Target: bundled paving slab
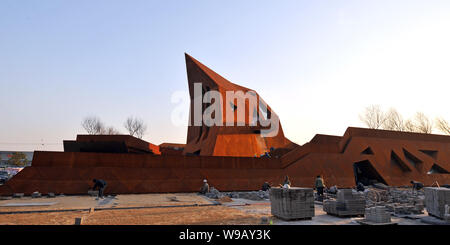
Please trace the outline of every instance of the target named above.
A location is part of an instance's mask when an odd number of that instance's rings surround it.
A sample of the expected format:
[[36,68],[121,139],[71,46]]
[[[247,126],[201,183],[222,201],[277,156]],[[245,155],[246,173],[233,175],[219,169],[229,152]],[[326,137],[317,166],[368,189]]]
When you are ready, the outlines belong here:
[[424,187],[425,195],[425,205],[427,210],[430,216],[431,215],[437,217],[441,219],[445,219],[446,217],[445,216],[446,212],[445,207],[446,205],[450,205],[450,189],[446,188],[432,187],[426,187],[425,189]]
[[342,189],[338,191],[336,200],[325,200],[323,203],[323,210],[329,214],[340,216],[348,216],[363,215],[365,212],[365,207],[366,203],[364,194],[360,192],[357,192],[351,189]]
[[312,188],[306,188],[292,187],[287,189],[283,188],[271,188],[270,190],[271,212],[274,216],[284,220],[309,219],[314,217],[314,197]]
[[389,212],[387,211],[385,207],[381,206],[377,206],[375,207],[367,208],[365,211],[365,217],[366,221],[377,223],[391,223],[391,216]]

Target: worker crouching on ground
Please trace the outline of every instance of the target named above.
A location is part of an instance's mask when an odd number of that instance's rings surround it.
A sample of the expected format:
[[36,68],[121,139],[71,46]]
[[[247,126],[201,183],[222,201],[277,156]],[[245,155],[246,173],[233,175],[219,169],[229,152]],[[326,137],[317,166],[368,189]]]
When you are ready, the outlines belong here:
[[416,190],[417,191],[423,188],[424,186],[424,184],[423,183],[412,180],[411,182],[412,186],[413,194]]
[[364,192],[365,190],[365,189],[364,185],[360,182],[359,181],[356,187],[356,190],[359,192]]
[[203,186],[201,187],[200,194],[204,195],[205,194],[209,192],[209,184],[208,184],[206,179],[204,179],[203,182]]
[[334,186],[330,187],[327,192],[328,193],[333,194],[337,194],[338,190],[338,188],[335,184]]
[[91,189],[95,190],[97,187],[99,190],[97,200],[100,198],[104,199],[104,189],[105,189],[107,185],[106,181],[105,181],[101,179],[93,179],[94,185],[95,186]]
[[318,201],[323,200],[323,193],[325,186],[323,178],[319,175],[316,178],[315,183],[315,187],[317,191],[318,197]]

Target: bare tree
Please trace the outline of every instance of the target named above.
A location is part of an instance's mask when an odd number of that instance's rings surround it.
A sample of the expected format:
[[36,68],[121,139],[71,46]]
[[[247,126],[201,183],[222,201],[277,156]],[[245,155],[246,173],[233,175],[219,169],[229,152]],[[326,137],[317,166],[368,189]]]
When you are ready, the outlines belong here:
[[368,128],[374,129],[378,129],[382,127],[384,123],[386,117],[382,110],[381,110],[379,105],[373,105],[366,108],[364,112],[364,113],[359,115],[361,121],[365,123]]
[[109,135],[117,135],[121,134],[120,132],[113,127],[107,127],[107,128],[103,130],[102,134]]
[[104,130],[104,126],[103,124],[98,117],[86,117],[82,122],[82,126],[86,131],[88,134],[92,135],[96,135],[103,134]]
[[385,119],[383,125],[383,129],[389,130],[402,131],[406,131],[403,119],[401,115],[393,108],[391,108],[385,115]]
[[425,114],[421,112],[417,112],[414,119],[415,120],[415,124],[416,132],[428,134],[431,134],[432,132],[433,127],[433,123]]
[[371,105],[365,109],[364,113],[359,115],[361,121],[365,123],[369,128],[376,129],[382,128],[388,130],[411,132],[430,134],[432,133],[434,126],[442,132],[450,135],[450,125],[447,121],[442,118],[436,118],[435,123],[430,119],[422,112],[417,112],[412,119],[404,120],[400,113],[398,113],[396,109],[392,108],[386,113],[383,112],[378,105]]
[[134,136],[138,138],[142,138],[146,131],[147,127],[142,120],[137,118],[130,117],[125,121],[124,126],[127,130],[131,136]]
[[82,127],[85,129],[88,134],[93,135],[116,135],[121,133],[113,127],[112,126],[108,127],[107,127],[102,123],[98,117],[91,116],[93,117],[86,117],[82,122]]
[[450,136],[450,125],[447,121],[442,118],[437,118],[436,121],[436,127],[442,132],[446,134],[449,134]]
[[414,132],[418,131],[416,129],[416,127],[413,121],[409,119],[404,123],[404,131],[409,132]]

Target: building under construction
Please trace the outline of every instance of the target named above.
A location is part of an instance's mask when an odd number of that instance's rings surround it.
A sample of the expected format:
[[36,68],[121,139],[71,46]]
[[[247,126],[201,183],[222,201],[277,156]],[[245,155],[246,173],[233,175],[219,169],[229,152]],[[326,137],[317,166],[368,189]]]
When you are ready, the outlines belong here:
[[[211,185],[222,191],[259,190],[265,181],[277,186],[287,174],[293,186],[313,187],[315,176],[322,175],[328,186],[349,187],[355,186],[358,181],[368,185],[376,182],[394,186],[408,186],[411,180],[423,182],[426,186],[435,183],[450,184],[450,136],[355,128],[349,127],[343,136],[316,135],[311,141],[303,145],[297,145],[286,138],[281,127],[281,122],[277,121],[278,130],[276,135],[266,137],[260,132],[268,128],[253,122],[248,118],[276,117],[276,113],[267,104],[262,110],[258,105],[256,112],[246,108],[246,117],[241,121],[235,114],[231,122],[242,126],[225,126],[230,123],[230,118],[224,115],[222,121],[224,126],[217,126],[196,125],[191,122],[188,128],[186,144],[177,144],[165,143],[157,145],[127,135],[78,135],[75,141],[64,141],[64,152],[52,152],[36,151],[33,156],[32,166],[26,168],[0,187],[0,194],[24,193],[29,194],[35,191],[45,193],[84,194],[90,187],[94,178],[106,180],[108,184],[107,193],[197,192],[200,188],[203,179],[207,179]],[[195,102],[194,83],[201,83],[203,95],[209,91],[216,91],[225,96],[227,91],[253,92],[254,97],[261,100],[257,92],[230,82],[187,54],[186,61],[189,89],[191,100],[191,119],[193,119]],[[232,107],[234,112],[241,105],[234,103],[220,103],[222,109]],[[202,104],[202,112],[207,109],[208,104]],[[249,108],[249,102],[244,100],[245,107]]]

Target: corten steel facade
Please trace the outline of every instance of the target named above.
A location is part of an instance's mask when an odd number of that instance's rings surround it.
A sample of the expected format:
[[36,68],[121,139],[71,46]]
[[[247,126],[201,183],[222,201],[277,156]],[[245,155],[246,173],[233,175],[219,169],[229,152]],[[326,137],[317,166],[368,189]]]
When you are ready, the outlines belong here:
[[[197,192],[202,184],[202,180],[206,178],[211,185],[222,191],[243,190],[258,190],[265,181],[277,186],[288,174],[293,186],[312,187],[316,176],[320,174],[324,177],[327,186],[353,187],[358,180],[366,184],[379,182],[394,186],[408,186],[411,180],[421,181],[426,185],[431,185],[436,181],[440,184],[450,184],[450,136],[435,135],[357,128],[348,128],[343,136],[316,135],[311,141],[301,146],[294,144],[285,138],[280,124],[279,134],[272,138],[261,137],[258,126],[201,128],[197,126],[189,126],[186,144],[178,144],[164,143],[158,146],[130,136],[119,135],[103,136],[78,135],[76,141],[64,141],[64,152],[35,152],[31,167],[26,168],[0,188],[0,194],[11,194],[17,192],[29,194],[35,191],[46,193],[84,194],[92,185],[92,178],[105,179],[108,183],[105,193]],[[246,90],[246,88],[232,84],[190,56],[186,55],[189,85],[191,94],[191,84],[198,81],[205,85],[205,89],[228,90]],[[273,147],[270,158],[253,156],[270,150]]]
[[[227,101],[227,92],[240,92],[245,93],[254,98],[257,102],[261,99],[258,93],[249,89],[232,83],[227,80],[190,56],[186,54],[186,61],[189,89],[191,101],[190,110],[190,120],[188,130],[186,146],[184,150],[184,154],[190,154],[210,156],[245,156],[249,157],[258,156],[267,152],[272,148],[291,150],[297,145],[285,138],[281,127],[281,123],[278,122],[278,134],[274,137],[261,137],[261,130],[267,129],[259,124],[251,127],[250,118],[257,118],[263,116],[259,105],[256,105],[257,111],[250,109],[249,100],[241,100],[244,104],[240,104],[238,99]],[[202,95],[209,91],[217,91],[221,94],[222,124],[225,125],[230,122],[236,125],[240,121],[244,126],[206,126],[203,122],[201,126],[194,126],[195,112],[194,83],[201,83]],[[245,114],[243,119],[238,117],[237,112],[242,107],[244,107]],[[276,115],[267,104],[267,115],[277,116]],[[209,105],[203,102],[201,110],[202,114]],[[233,111],[233,117],[227,117],[226,110]],[[236,96],[240,99],[244,96]]]

